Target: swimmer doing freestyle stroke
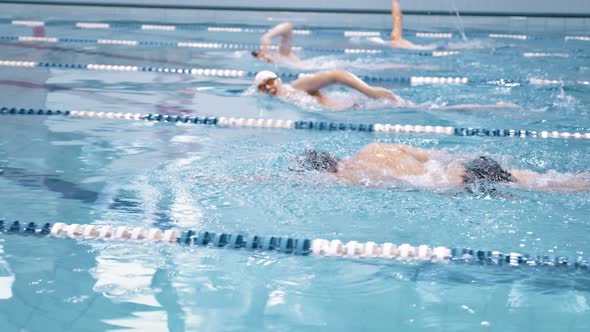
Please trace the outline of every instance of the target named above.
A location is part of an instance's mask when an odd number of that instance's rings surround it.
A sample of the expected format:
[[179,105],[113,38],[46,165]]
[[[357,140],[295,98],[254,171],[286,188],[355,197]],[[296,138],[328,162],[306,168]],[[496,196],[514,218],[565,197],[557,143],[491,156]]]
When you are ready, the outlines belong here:
[[496,190],[495,186],[499,184],[525,189],[549,191],[567,192],[590,191],[590,173],[561,173],[551,170],[546,173],[538,173],[530,170],[508,169],[501,167],[499,163],[489,157],[481,156],[472,160],[466,160],[439,150],[419,148],[404,144],[370,143],[351,157],[340,159],[329,153],[311,150],[294,160],[288,168],[292,171],[317,171],[332,174],[336,179],[349,184],[372,187],[395,187],[405,184],[415,188],[440,189],[464,188],[473,193],[490,193]]
[[380,45],[403,49],[418,50],[422,50],[426,51],[431,50],[445,50],[479,49],[487,47],[480,42],[462,43],[453,43],[445,45],[437,44],[429,44],[423,45],[419,44],[415,44],[403,38],[403,17],[400,5],[399,4],[399,0],[392,0],[392,11],[391,11],[393,23],[391,34],[389,40],[384,40],[379,37],[371,37],[366,40]]
[[438,47],[435,45],[418,45],[404,39],[402,35],[403,30],[402,23],[402,14],[400,6],[398,0],[392,0],[392,11],[393,27],[390,40],[384,44],[394,47],[399,48],[419,50],[433,50]]
[[[332,70],[303,75],[289,84],[284,84],[277,74],[273,72],[264,70],[258,73],[255,77],[254,82],[257,90],[265,94],[279,97],[289,101],[298,101],[306,98],[312,97],[320,104],[332,110],[344,110],[354,108],[356,104],[349,102],[341,102],[327,96],[321,89],[334,85],[343,85],[358,91],[368,97],[375,99],[385,99],[395,104],[392,106],[411,108],[424,107],[425,105],[414,104],[410,101],[405,100],[385,88],[370,86],[355,75],[345,70]],[[502,108],[513,108],[519,106],[509,103],[497,103],[490,105],[466,104],[443,106],[437,106],[433,108],[445,110],[468,110]],[[429,104],[426,107],[432,108]]]
[[[293,52],[293,25],[287,21],[274,27],[261,37],[259,49],[251,52],[252,56],[267,63],[278,64],[303,69],[311,69],[319,67],[325,68],[348,67],[357,69],[378,70],[384,70],[405,69],[409,68],[429,70],[438,69],[438,66],[425,64],[423,65],[415,65],[384,63],[376,63],[373,61],[370,63],[365,63],[361,61],[352,61],[340,60],[329,57],[320,57],[304,60],[299,59]],[[274,47],[270,45],[273,39],[279,37],[278,46]],[[271,52],[271,48],[276,48],[276,52]]]

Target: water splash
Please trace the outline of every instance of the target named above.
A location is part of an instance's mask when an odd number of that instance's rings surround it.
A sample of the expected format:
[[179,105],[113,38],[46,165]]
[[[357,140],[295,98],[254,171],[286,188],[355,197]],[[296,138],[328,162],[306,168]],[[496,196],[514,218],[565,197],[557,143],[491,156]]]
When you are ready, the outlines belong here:
[[454,13],[455,12],[457,20],[454,21],[458,30],[463,40],[466,41],[468,40],[465,34],[465,29],[461,18],[457,7],[455,1],[456,0],[452,0],[452,5]]

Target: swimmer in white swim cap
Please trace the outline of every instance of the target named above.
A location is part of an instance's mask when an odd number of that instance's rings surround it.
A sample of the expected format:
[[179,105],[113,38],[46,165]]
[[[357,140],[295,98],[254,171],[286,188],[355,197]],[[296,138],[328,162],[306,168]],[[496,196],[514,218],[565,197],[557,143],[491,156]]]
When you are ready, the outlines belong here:
[[[273,72],[266,70],[257,73],[255,77],[254,82],[257,87],[259,91],[275,95],[277,93],[279,85],[282,85],[282,81],[278,77],[278,75]],[[280,82],[275,82],[278,80]]]
[[304,95],[313,97],[322,105],[335,110],[342,109],[342,105],[329,98],[319,90],[326,87],[337,84],[347,86],[358,91],[371,98],[384,98],[393,101],[397,101],[398,97],[389,90],[379,87],[374,87],[367,84],[350,72],[342,70],[330,70],[301,76],[290,84],[284,84],[277,74],[270,71],[262,71],[257,74],[254,81],[258,91],[291,100],[296,100]]
[[495,104],[467,104],[445,105],[443,106],[427,104],[416,104],[409,100],[405,100],[385,88],[370,86],[352,73],[344,70],[332,70],[302,75],[290,84],[283,83],[276,73],[265,70],[258,73],[253,81],[259,92],[283,98],[287,100],[296,102],[309,97],[313,98],[320,104],[333,110],[344,110],[354,108],[357,106],[348,104],[341,100],[339,101],[329,97],[320,90],[331,85],[343,85],[356,90],[368,97],[375,99],[385,99],[394,102],[396,102],[390,106],[408,108],[420,108],[455,111],[462,111],[485,110],[519,108],[519,106],[511,103],[499,102]]

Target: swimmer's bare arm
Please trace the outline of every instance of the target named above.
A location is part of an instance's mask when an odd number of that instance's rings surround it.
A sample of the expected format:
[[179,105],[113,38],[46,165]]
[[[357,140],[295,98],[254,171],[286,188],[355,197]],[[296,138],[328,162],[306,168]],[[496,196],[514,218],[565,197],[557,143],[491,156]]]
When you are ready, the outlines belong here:
[[390,40],[402,40],[402,14],[400,6],[398,0],[392,0],[392,13],[393,27]]
[[519,187],[527,189],[531,189],[551,191],[567,192],[586,191],[590,191],[590,173],[586,172],[578,173],[561,173],[554,171],[550,171],[546,173],[539,173],[529,170],[512,169],[508,171],[518,180],[514,184]]
[[391,34],[389,45],[395,47],[411,49],[424,50],[433,50],[437,48],[436,44],[422,45],[417,45],[407,40],[403,40],[402,16],[402,12],[398,0],[392,0],[392,10],[393,28]]
[[278,25],[273,28],[261,37],[261,51],[265,52],[267,53],[272,39],[276,37],[281,37],[279,44],[278,51],[280,55],[287,56],[291,56],[292,40],[292,23],[286,22]]
[[390,91],[383,88],[370,86],[353,74],[343,70],[331,70],[303,76],[292,83],[292,87],[299,90],[302,90],[312,95],[319,93],[320,89],[336,84],[341,84],[347,86],[360,92],[371,98],[386,98],[392,100],[397,100],[397,96]]

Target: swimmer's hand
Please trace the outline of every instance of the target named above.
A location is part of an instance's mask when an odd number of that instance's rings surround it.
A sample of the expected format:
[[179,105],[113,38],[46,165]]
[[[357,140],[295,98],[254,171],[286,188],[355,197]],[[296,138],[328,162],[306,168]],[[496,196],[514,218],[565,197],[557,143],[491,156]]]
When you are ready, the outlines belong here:
[[392,92],[384,88],[378,87],[372,87],[372,91],[370,97],[375,98],[381,98],[388,99],[392,101],[397,101],[398,99],[397,95],[396,95]]

